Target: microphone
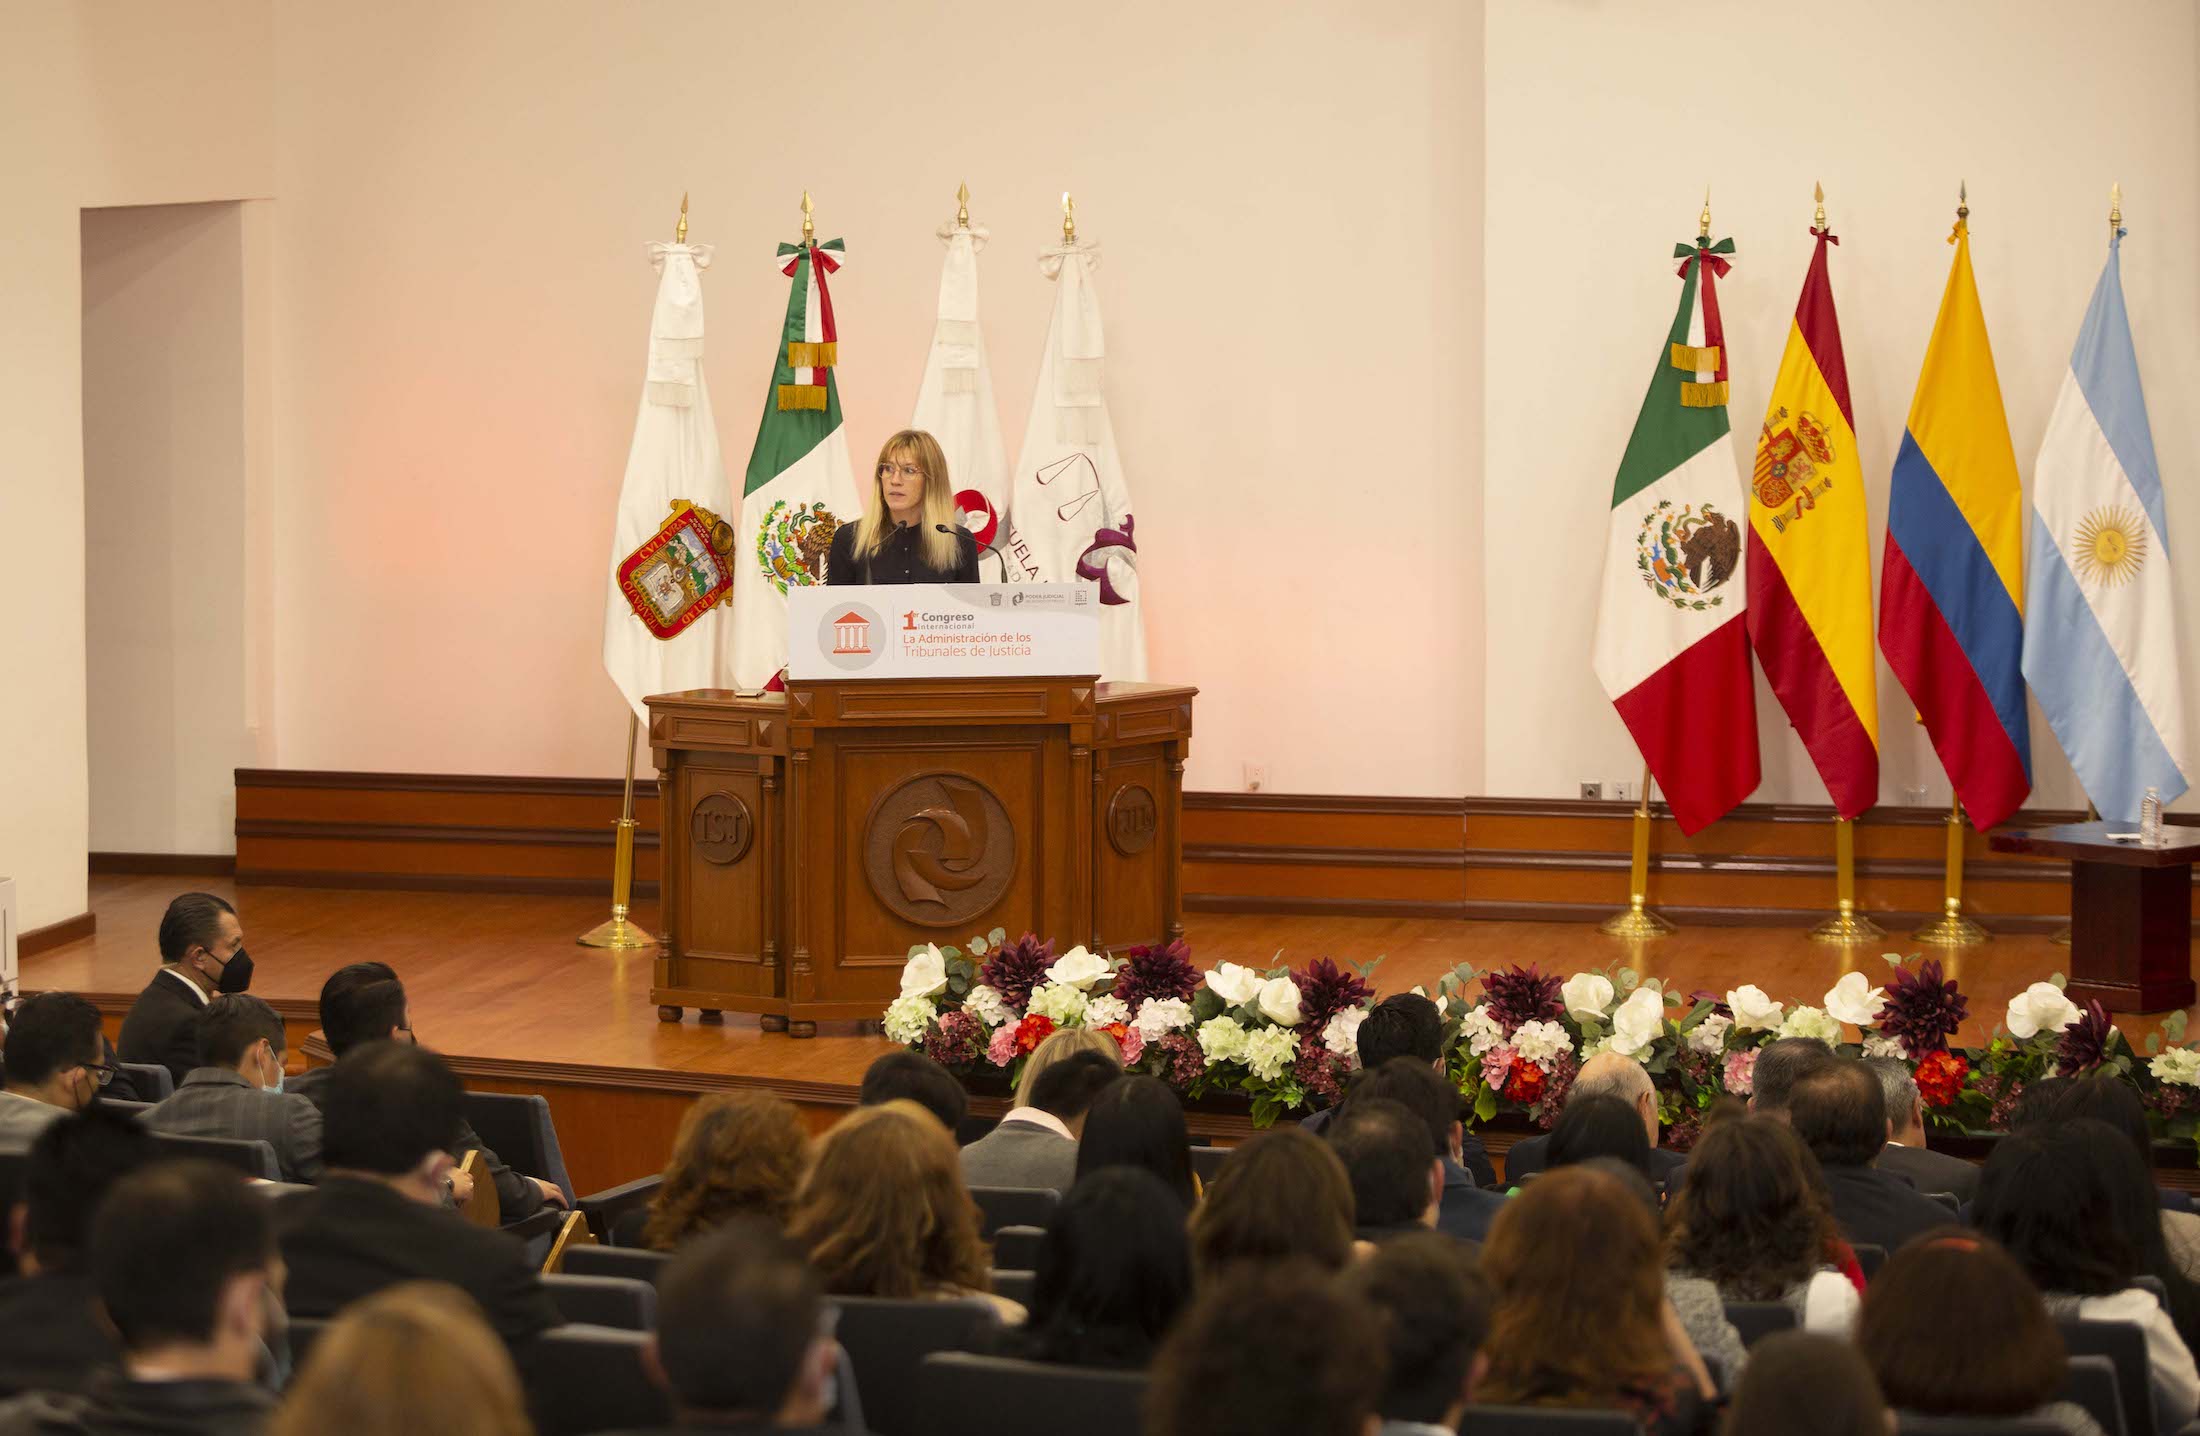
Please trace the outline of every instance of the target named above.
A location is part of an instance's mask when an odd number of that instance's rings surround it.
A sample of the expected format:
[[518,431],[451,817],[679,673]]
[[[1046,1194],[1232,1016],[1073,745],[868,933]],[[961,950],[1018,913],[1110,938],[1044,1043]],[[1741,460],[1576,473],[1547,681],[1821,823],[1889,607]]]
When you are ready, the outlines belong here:
[[[1007,566],[1005,557],[995,545],[988,543],[977,543],[974,533],[971,537],[977,545],[980,555],[990,552],[1001,564],[1001,582],[1007,582]],[[960,528],[944,524],[934,524],[935,529],[939,532],[951,535],[969,532],[967,528]]]

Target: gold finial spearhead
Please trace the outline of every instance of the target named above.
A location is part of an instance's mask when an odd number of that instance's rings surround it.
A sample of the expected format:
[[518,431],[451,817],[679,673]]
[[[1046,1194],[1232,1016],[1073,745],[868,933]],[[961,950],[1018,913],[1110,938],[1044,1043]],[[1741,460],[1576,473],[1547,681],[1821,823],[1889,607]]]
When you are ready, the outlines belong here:
[[1699,239],[1708,240],[1711,227],[1710,187],[1707,182],[1702,209],[1699,216]]
[[1959,180],[1959,203],[1957,213],[1958,221],[1966,221],[1969,213],[1967,201],[1967,181]]
[[688,230],[689,196],[684,191],[676,229],[676,244],[685,244]]
[[2120,182],[2112,182],[2111,191],[2111,206],[2109,218],[2109,226],[2111,230],[2111,238],[2114,239],[2120,231],[2122,222],[2120,188]]
[[802,194],[801,207],[803,215],[802,237],[805,244],[810,242],[814,239],[813,204],[810,192],[805,189]]
[[1065,191],[1062,196],[1063,214],[1062,232],[1064,244],[1073,244],[1075,239],[1074,201],[1070,193]]
[[1814,220],[1814,228],[1822,232],[1826,230],[1827,223],[1822,182],[1814,182],[1814,197],[1816,205]]
[[969,219],[968,202],[969,194],[967,183],[963,182],[957,187],[958,209],[956,223],[959,228],[969,229]]

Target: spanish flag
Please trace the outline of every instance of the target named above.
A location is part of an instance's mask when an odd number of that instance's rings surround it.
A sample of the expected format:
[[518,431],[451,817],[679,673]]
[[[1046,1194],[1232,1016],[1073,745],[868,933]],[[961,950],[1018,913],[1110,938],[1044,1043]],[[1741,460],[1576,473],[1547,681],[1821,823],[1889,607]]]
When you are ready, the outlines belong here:
[[1881,589],[1880,646],[1916,709],[1972,823],[1982,831],[2002,822],[2018,808],[2030,789],[2028,722],[2022,672],[2024,503],[1971,262],[1965,209],[1958,211],[1953,262],[1892,477]]
[[1821,225],[1765,417],[1751,478],[1747,623],[1752,646],[1772,688],[1816,766],[1840,818],[1854,818],[1874,804],[1878,789],[1876,682],[1866,498],[1856,451],[1855,427],[1843,349],[1828,271],[1828,245],[1839,241]]

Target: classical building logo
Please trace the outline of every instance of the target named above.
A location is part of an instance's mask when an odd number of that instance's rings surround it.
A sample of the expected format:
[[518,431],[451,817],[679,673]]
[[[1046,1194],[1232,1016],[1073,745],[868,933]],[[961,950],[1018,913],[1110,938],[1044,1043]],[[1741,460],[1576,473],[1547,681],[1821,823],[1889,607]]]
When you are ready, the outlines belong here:
[[852,603],[845,606],[836,604],[827,608],[817,630],[819,652],[836,668],[851,672],[859,672],[872,666],[881,657],[881,645],[885,641],[886,625],[878,612],[866,604]]
[[832,653],[850,655],[871,654],[870,635],[871,621],[862,614],[852,610],[834,620],[835,637]]

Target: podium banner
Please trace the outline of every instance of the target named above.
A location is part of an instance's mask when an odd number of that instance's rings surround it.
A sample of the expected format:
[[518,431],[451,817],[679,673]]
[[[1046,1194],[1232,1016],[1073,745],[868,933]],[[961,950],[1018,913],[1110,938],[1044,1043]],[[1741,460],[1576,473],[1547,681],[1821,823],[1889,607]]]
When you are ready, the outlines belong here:
[[788,593],[788,676],[795,680],[948,678],[1097,675],[1100,671],[1100,608],[1095,585],[1079,582],[1004,585],[938,584],[791,587]]

